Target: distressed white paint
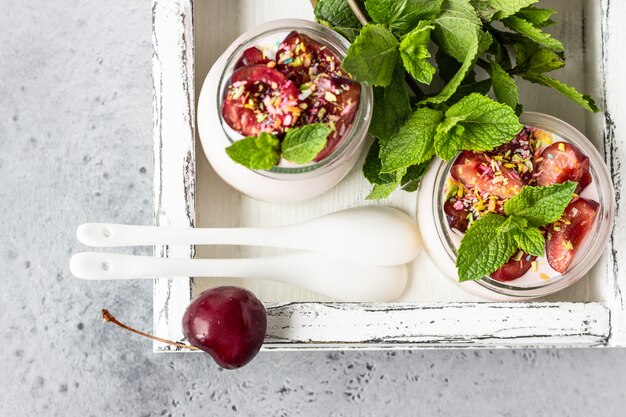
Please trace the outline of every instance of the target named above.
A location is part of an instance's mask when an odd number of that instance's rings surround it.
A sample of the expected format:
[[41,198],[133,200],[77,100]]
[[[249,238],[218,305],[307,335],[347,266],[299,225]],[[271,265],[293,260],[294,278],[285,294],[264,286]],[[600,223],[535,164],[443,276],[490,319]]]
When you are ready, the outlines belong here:
[[[194,81],[192,2],[185,0],[152,0],[153,22],[154,137],[155,151],[155,224],[163,226],[193,227],[195,215],[195,151],[194,146],[195,128]],[[154,287],[154,308],[153,312],[155,333],[176,341],[183,339],[181,324],[182,316],[192,294],[192,280],[156,279]],[[162,257],[193,258],[195,249],[188,245],[155,247],[155,255]],[[169,350],[170,346],[155,343],[154,350]]]
[[620,106],[626,96],[626,79],[623,74],[626,67],[626,26],[623,21],[626,14],[626,2],[620,1],[603,0],[591,2],[587,5],[594,10],[590,12],[595,25],[602,29],[594,32],[601,34],[593,45],[596,52],[595,62],[599,63],[600,69],[599,85],[595,88],[602,96],[605,113],[602,126],[605,149],[605,157],[609,165],[616,191],[617,209],[616,223],[610,241],[607,259],[609,287],[607,293],[607,303],[611,310],[611,335],[610,344],[614,346],[626,346],[626,275],[624,271],[624,262],[626,258],[626,207],[623,206],[621,198],[626,191],[626,185],[623,181],[623,161],[626,161],[626,112]]
[[[398,305],[319,303],[330,300],[315,293],[278,283],[262,284],[249,280],[195,279],[174,288],[169,280],[155,284],[155,328],[159,336],[180,339],[180,318],[193,290],[224,283],[247,286],[268,303],[269,318],[268,349],[358,347],[375,348],[478,346],[604,346],[610,333],[612,345],[624,344],[623,313],[618,284],[611,271],[618,271],[610,250],[589,276],[568,289],[545,299],[553,303],[486,304],[466,293],[439,273],[424,252],[412,266],[412,283]],[[192,33],[190,0],[165,2],[154,0],[155,9],[155,131],[157,212],[167,209],[156,221],[192,225],[195,213],[198,226],[228,227],[247,226],[269,226],[303,220],[343,208],[373,203],[362,200],[370,189],[357,168],[340,184],[324,196],[305,203],[291,204],[260,203],[242,196],[224,184],[210,168],[200,148],[193,153],[193,101],[179,102],[182,97],[194,97],[193,65],[195,61],[195,82],[200,85],[213,61],[239,33],[259,22],[286,17],[312,18],[311,8],[306,0],[282,1],[276,0],[227,2],[206,0],[193,0],[195,29]],[[618,18],[626,5],[605,0],[589,2],[560,0],[541,2],[546,6],[559,10],[559,24],[549,29],[566,44],[568,67],[554,73],[557,78],[604,98],[615,125],[609,130],[602,115],[589,115],[565,99],[540,87],[523,84],[521,96],[527,110],[548,112],[566,120],[587,134],[600,150],[605,144],[607,156],[615,170],[623,149],[611,132],[618,132],[616,110],[618,93],[606,88],[603,74],[613,75],[612,84],[624,86],[618,75],[618,65],[624,68],[624,53],[618,54]],[[272,254],[275,250],[259,248],[200,247],[197,257],[233,257]],[[414,215],[416,208],[415,194],[397,192],[386,202]],[[190,257],[192,249],[185,247],[160,252],[165,256]],[[193,177],[188,177],[197,155],[197,195],[193,198]],[[617,232],[611,244],[613,254],[618,249]],[[272,301],[297,301],[301,303],[273,305]],[[197,54],[192,61],[192,34]],[[615,230],[624,230],[622,215]],[[609,329],[609,316],[617,329]],[[608,27],[612,36],[601,35]],[[166,62],[162,59],[165,53],[171,58]],[[587,30],[581,30],[583,20]]]

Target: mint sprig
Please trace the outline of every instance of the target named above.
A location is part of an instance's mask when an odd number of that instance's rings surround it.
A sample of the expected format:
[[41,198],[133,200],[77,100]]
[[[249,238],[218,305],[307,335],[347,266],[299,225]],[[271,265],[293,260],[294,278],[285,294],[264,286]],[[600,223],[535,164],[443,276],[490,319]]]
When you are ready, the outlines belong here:
[[[354,40],[343,63],[343,68],[357,80],[374,87],[374,110],[369,132],[380,140],[381,172],[399,176],[398,171],[424,162],[436,155],[450,160],[459,150],[486,150],[512,139],[521,128],[516,116],[522,111],[517,83],[521,79],[554,89],[585,109],[594,112],[601,111],[590,97],[544,74],[565,66],[564,47],[559,40],[544,32],[543,28],[553,23],[554,10],[536,7],[537,0],[357,0],[360,18],[365,17],[370,23],[358,29],[357,19],[346,0],[319,0],[315,9],[317,18]],[[431,111],[444,113],[432,136],[431,130],[410,136],[420,122],[415,113],[424,115]],[[386,190],[402,183],[394,180],[386,183]],[[382,184],[372,183],[379,186],[373,196],[389,195],[380,191]],[[498,103],[486,97],[491,90]],[[506,110],[495,107],[499,102]],[[470,112],[467,99],[474,109]],[[478,117],[478,110],[485,109]],[[431,56],[436,49],[434,61]]]
[[462,239],[458,252],[456,263],[460,281],[477,280],[492,273],[507,262],[511,256],[520,250],[535,256],[544,256],[545,238],[539,228],[560,219],[573,196],[577,183],[568,181],[562,184],[542,187],[525,186],[518,195],[505,202],[504,209],[505,215],[489,213],[474,221]]
[[286,160],[300,164],[304,164],[313,161],[316,156],[323,150],[326,145],[328,136],[332,131],[331,127],[323,123],[315,123],[293,128],[288,130],[282,144],[282,155]]
[[231,159],[236,162],[251,169],[258,170],[268,170],[274,167],[278,162],[280,158],[280,143],[277,137],[264,132],[255,137],[250,136],[235,142],[226,148],[226,152]]

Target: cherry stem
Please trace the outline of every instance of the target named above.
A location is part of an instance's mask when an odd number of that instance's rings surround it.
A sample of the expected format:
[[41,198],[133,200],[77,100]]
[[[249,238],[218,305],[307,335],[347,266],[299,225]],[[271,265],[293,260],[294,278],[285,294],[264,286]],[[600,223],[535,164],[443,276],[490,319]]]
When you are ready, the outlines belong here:
[[175,346],[192,350],[198,350],[197,347],[160,338],[155,336],[135,329],[127,325],[120,322],[106,309],[102,309],[102,316],[105,322],[110,322],[124,329],[148,338],[159,342]]

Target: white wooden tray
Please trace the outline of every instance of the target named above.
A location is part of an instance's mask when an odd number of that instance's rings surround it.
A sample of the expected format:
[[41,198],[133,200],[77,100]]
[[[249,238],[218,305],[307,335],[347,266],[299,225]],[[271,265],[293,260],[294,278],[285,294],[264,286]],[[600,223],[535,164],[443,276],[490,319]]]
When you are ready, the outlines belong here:
[[[626,85],[622,74],[626,64],[626,24],[626,3],[607,0],[553,0],[540,3],[559,11],[554,33],[566,46],[568,65],[555,74],[558,78],[593,95],[605,110],[605,114],[591,115],[554,93],[532,85],[522,86],[521,100],[527,110],[545,112],[566,120],[585,133],[604,154],[614,179],[618,201],[618,217],[605,254],[589,275],[565,291],[534,302],[504,303],[485,302],[464,292],[440,273],[423,252],[413,265],[411,285],[398,303],[338,303],[311,292],[281,284],[210,278],[191,278],[187,280],[158,279],[154,285],[154,325],[157,336],[175,340],[182,340],[181,317],[190,299],[203,288],[226,282],[251,288],[266,304],[268,315],[268,335],[263,349],[316,349],[460,347],[626,346],[626,324],[622,292],[626,290],[626,276],[621,268],[626,251],[626,215],[618,200],[624,189],[620,161],[626,159],[626,114],[618,112],[619,99],[626,96]],[[235,2],[224,0],[153,0],[154,143],[155,147],[155,221],[157,225],[234,227],[283,224],[305,219],[343,208],[375,203],[363,201],[370,187],[360,176],[360,165],[340,184],[324,196],[309,202],[296,204],[260,203],[241,195],[223,183],[211,169],[195,137],[195,106],[197,94],[212,63],[239,33],[258,23],[286,17],[313,18],[312,8],[307,0],[242,0]],[[156,255],[164,257],[238,257],[263,255],[274,251],[255,248],[227,248],[169,246],[156,248]],[[397,191],[385,202],[414,215],[416,208],[416,194]],[[176,348],[156,343],[155,351],[172,351]]]

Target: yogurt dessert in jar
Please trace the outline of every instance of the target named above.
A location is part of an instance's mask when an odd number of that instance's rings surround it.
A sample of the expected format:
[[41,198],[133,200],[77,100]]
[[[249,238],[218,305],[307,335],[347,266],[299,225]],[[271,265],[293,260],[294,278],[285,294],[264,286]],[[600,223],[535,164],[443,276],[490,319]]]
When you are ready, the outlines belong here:
[[198,104],[198,123],[200,139],[207,158],[216,172],[224,181],[248,196],[265,201],[295,201],[309,199],[325,192],[338,183],[353,167],[361,154],[371,117],[373,97],[371,88],[353,80],[341,68],[341,60],[345,55],[350,43],[340,35],[324,26],[304,20],[291,19],[271,22],[258,26],[239,37],[215,63],[204,81]]
[[590,270],[602,253],[612,226],[615,208],[613,187],[605,164],[596,149],[579,131],[559,119],[539,113],[524,113],[520,120],[526,126],[512,141],[488,152],[463,152],[450,161],[434,165],[424,179],[420,190],[418,218],[426,248],[438,267],[457,282],[459,276],[456,265],[459,246],[469,226],[482,216],[492,213],[502,215],[506,202],[517,197],[524,187],[541,187],[571,184],[572,195],[559,220],[538,227],[546,243],[541,249],[542,256],[533,256],[520,250],[516,251],[506,263],[494,272],[478,280],[462,282],[461,286],[477,295],[496,300],[514,300],[535,298],[553,293],[574,283]]

